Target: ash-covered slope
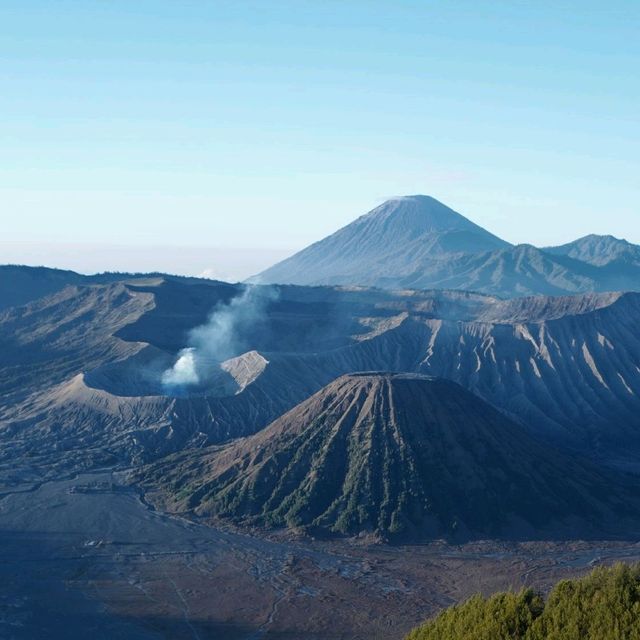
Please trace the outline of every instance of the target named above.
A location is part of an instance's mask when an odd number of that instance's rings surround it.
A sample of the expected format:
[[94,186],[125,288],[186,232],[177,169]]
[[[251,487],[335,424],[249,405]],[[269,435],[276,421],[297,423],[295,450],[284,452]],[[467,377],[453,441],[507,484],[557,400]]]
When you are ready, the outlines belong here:
[[227,517],[245,525],[302,527],[351,535],[367,532],[416,537],[541,534],[544,530],[584,535],[590,532],[592,523],[602,527],[607,519],[630,514],[623,502],[627,489],[618,494],[599,472],[536,442],[520,426],[454,382],[412,374],[362,373],[339,378],[256,435],[210,452],[174,458],[140,474],[147,485],[169,493],[164,506],[210,516]]
[[88,464],[107,455],[120,461],[149,460],[188,447],[221,442],[258,431],[334,377],[334,366],[351,368],[346,360],[304,372],[304,357],[336,350],[358,342],[356,337],[381,334],[397,324],[399,309],[451,317],[472,317],[488,300],[474,294],[409,292],[398,295],[382,291],[321,289],[285,287],[265,289],[266,306],[260,316],[239,326],[225,347],[228,351],[211,377],[195,388],[163,389],[161,376],[187,343],[190,329],[205,325],[212,311],[242,296],[244,287],[211,281],[155,280],[69,287],[42,299],[0,312],[0,461],[25,454],[33,461],[46,461],[56,456],[62,465]]
[[585,292],[640,289],[640,271],[637,247],[612,238],[591,236],[562,247],[539,249],[527,244],[513,246],[484,230],[436,200],[426,196],[407,196],[389,201],[333,234],[259,274],[252,280],[264,283],[292,283],[304,285],[358,285],[392,288],[469,290],[506,297],[534,295],[561,295]]
[[548,441],[580,451],[602,462],[640,468],[640,342],[637,328],[640,294],[591,294],[569,297],[519,298],[507,301],[472,293],[453,291],[393,291],[356,288],[275,286],[255,289],[254,296],[265,298],[259,313],[243,317],[208,375],[196,387],[164,388],[161,377],[188,342],[191,329],[205,325],[213,309],[235,309],[234,301],[243,300],[244,287],[214,282],[156,281],[71,287],[23,307],[0,311],[0,460],[26,454],[32,460],[56,457],[89,461],[88,451],[105,452],[127,464],[134,460],[149,461],[185,448],[209,445],[253,434],[339,376],[355,371],[380,370],[421,373],[454,380]]
[[416,372],[452,379],[551,441],[580,450],[597,459],[636,466],[640,446],[640,338],[636,329],[640,303],[639,294],[596,294],[559,298],[520,298],[508,301],[465,292],[391,291],[351,288],[268,287],[261,315],[240,326],[226,354],[210,377],[197,387],[174,390],[162,388],[161,376],[187,342],[190,330],[206,322],[212,309],[231,304],[243,294],[240,286],[211,282],[160,281],[143,285],[127,283],[73,287],[23,307],[0,312],[0,439],[7,456],[24,452],[34,456],[102,448],[124,460],[149,460],[189,447],[213,444],[256,432],[342,374],[365,370]]
[[426,266],[434,259],[463,254],[472,254],[507,248],[509,244],[480,227],[432,197],[420,195],[391,199],[331,235],[261,273],[254,281],[264,283],[385,285],[395,281],[397,287],[400,280],[425,271]]

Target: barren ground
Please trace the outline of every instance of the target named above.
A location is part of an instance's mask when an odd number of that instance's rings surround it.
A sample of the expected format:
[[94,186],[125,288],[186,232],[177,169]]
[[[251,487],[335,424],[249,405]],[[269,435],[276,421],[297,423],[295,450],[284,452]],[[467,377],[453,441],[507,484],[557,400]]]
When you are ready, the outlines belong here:
[[583,573],[597,563],[640,559],[640,542],[617,542],[478,543],[461,546],[438,544],[396,547],[338,542],[267,539],[211,528],[150,510],[135,490],[122,484],[117,474],[107,470],[63,480],[40,482],[27,468],[15,469],[0,487],[0,637],[4,639],[108,639],[269,640],[311,638],[317,640],[396,639],[432,613],[475,592],[530,585],[545,589],[558,579]]

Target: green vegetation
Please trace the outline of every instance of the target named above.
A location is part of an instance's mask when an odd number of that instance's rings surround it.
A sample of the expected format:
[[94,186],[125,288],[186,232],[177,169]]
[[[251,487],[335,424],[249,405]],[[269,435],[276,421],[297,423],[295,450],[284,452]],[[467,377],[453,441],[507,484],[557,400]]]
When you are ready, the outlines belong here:
[[611,568],[598,568],[585,578],[559,582],[545,601],[529,588],[516,593],[500,593],[488,598],[477,595],[461,605],[451,607],[409,634],[405,640],[640,640],[640,564],[633,566],[619,564]]

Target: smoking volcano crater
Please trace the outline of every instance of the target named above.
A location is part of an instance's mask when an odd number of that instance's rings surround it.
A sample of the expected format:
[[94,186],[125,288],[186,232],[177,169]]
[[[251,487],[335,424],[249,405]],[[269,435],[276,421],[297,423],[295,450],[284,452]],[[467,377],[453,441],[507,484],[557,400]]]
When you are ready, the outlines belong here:
[[110,394],[122,397],[153,396],[162,396],[175,398],[196,397],[229,397],[241,392],[261,375],[269,362],[258,351],[249,351],[235,357],[220,361],[190,348],[184,349],[177,354],[170,354],[150,345],[125,360],[108,364],[86,373],[83,378],[88,387],[105,391]]
[[[194,309],[193,294],[185,299],[175,299],[175,291],[154,293],[156,319],[139,320],[141,334],[131,330],[120,332],[119,338],[138,344],[134,354],[125,359],[99,367],[84,376],[85,385],[122,397],[142,396],[187,397],[229,397],[239,393],[266,369],[267,360],[255,350],[248,350],[266,322],[268,305],[278,297],[270,288],[260,290],[250,286],[237,289],[233,297],[216,295],[207,303],[212,305],[205,322],[196,322],[202,320],[203,304]],[[163,296],[170,297],[168,306]]]

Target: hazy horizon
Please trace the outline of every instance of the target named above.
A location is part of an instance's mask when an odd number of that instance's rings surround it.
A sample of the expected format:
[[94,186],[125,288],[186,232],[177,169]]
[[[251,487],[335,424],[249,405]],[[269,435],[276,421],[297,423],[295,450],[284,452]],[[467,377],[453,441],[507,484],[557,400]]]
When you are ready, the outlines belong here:
[[[4,213],[3,242],[25,248],[24,262],[44,254],[49,265],[86,271],[96,268],[95,247],[100,247],[100,270],[157,264],[162,271],[199,273],[210,270],[237,278],[268,265],[256,255],[283,257],[331,233],[392,196],[419,193],[432,195],[484,228],[515,244],[557,245],[591,233],[611,234],[640,244],[639,138],[640,6],[634,2],[509,5],[460,1],[442,4],[364,2],[180,3],[159,2],[59,3],[7,1],[0,6],[3,52],[0,68],[3,85],[0,163],[0,193]],[[188,258],[202,248],[218,252],[218,258]],[[172,250],[143,260],[141,255],[161,246]],[[1,263],[16,260],[6,243]],[[108,256],[106,247],[129,246]]]
[[0,264],[39,266],[75,271],[79,273],[90,275],[107,271],[135,273],[161,272],[174,275],[191,276],[234,282],[244,280],[292,254],[294,250],[278,249],[262,249],[258,247],[240,247],[232,248],[209,246],[136,245],[84,243],[13,242],[0,240]]
[[[0,240],[0,264],[10,264],[47,267],[70,270],[85,274],[93,274],[109,271],[139,273],[159,272],[177,275],[201,277],[232,282],[244,280],[303,249],[307,245],[292,247],[265,247],[152,244],[128,244],[124,243],[25,241]],[[584,236],[575,235],[544,245],[535,245],[539,247],[562,245]],[[496,233],[500,237],[514,244],[534,244],[528,241],[514,242]],[[621,235],[617,237],[634,242],[634,237]],[[366,212],[360,212],[347,222],[351,222]],[[314,238],[307,244],[310,244],[322,238]],[[490,232],[495,233],[495,229],[487,228]],[[615,235],[604,232],[600,235]],[[636,243],[640,243],[640,233],[638,237]]]
[[[244,280],[259,273],[304,248],[303,246],[287,248],[168,245],[143,245],[99,243],[93,242],[87,243],[32,241],[12,241],[0,240],[0,264],[39,266],[70,270],[89,275],[108,271],[138,273],[159,272],[176,275],[191,276],[234,282]],[[578,236],[545,246],[554,246],[578,239]],[[627,236],[622,238],[631,241]]]

